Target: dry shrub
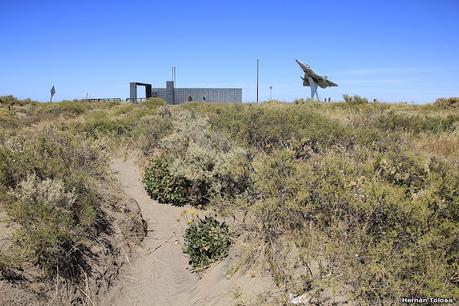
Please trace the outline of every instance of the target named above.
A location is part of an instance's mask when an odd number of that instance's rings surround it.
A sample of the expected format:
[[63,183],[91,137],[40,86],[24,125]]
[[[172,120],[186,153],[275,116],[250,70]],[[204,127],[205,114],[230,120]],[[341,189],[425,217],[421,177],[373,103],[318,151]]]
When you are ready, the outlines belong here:
[[172,126],[171,119],[167,116],[162,116],[158,114],[152,115],[147,115],[143,117],[139,120],[137,124],[136,129],[140,136],[137,143],[145,156],[146,156],[154,152],[157,148],[161,139],[170,133]]
[[75,218],[73,209],[77,202],[78,198],[74,192],[66,190],[62,181],[54,179],[39,180],[33,173],[9,193],[17,201],[9,207],[8,212],[11,218],[21,226],[17,233],[17,248],[22,249],[23,258],[43,268],[47,273],[52,275],[59,271],[62,276],[74,277],[79,275],[78,262],[81,255],[78,245],[82,242],[84,228],[78,225]]
[[345,94],[344,93],[343,98],[346,103],[357,104],[364,104],[368,103],[368,99],[367,98],[356,95],[353,96]]
[[2,197],[9,215],[20,227],[15,236],[16,240],[12,256],[26,255],[21,257],[22,261],[34,263],[40,267],[49,275],[53,275],[59,270],[61,276],[71,279],[79,277],[83,264],[84,242],[90,235],[97,236],[99,231],[103,231],[104,220],[99,207],[102,200],[95,183],[103,180],[107,173],[105,150],[103,144],[94,142],[69,132],[55,124],[42,124],[30,129],[26,129],[0,146],[0,188],[11,191]]
[[[428,169],[419,168],[416,164],[389,154],[389,163],[394,170],[386,177],[379,177],[373,172],[371,159],[362,164],[355,160],[332,151],[316,156],[306,163],[296,161],[288,151],[275,153],[256,162],[255,185],[261,194],[260,199],[251,209],[262,225],[260,229],[274,250],[280,239],[288,235],[294,237],[298,244],[310,248],[316,239],[308,234],[311,230],[322,235],[324,244],[335,245],[329,250],[321,246],[313,255],[326,257],[328,264],[333,269],[328,271],[334,279],[351,286],[354,298],[361,301],[368,300],[375,303],[386,300],[396,301],[406,292],[413,296],[457,294],[454,274],[449,268],[458,266],[457,240],[456,236],[459,230],[457,223],[459,196],[456,190],[458,175],[445,162],[432,161]],[[316,279],[313,286],[323,286]],[[398,179],[397,173],[407,174]],[[409,191],[416,185],[415,193]]]
[[441,108],[448,109],[455,109],[459,108],[459,97],[452,97],[448,98],[438,98],[433,104]]
[[167,105],[167,102],[164,100],[160,98],[150,98],[146,100],[141,102],[141,104],[146,105],[147,107],[155,109],[159,107]]
[[447,158],[453,160],[459,156],[459,137],[457,132],[455,133],[443,133],[436,135],[426,135],[423,137],[415,139],[414,141],[417,142],[422,149],[425,149],[433,154]]
[[[145,172],[144,181],[148,192],[156,199],[162,201],[174,199],[172,203],[179,204],[187,203],[196,204],[203,204],[208,203],[210,198],[216,194],[222,194],[234,195],[244,192],[248,186],[248,155],[242,148],[233,146],[229,140],[217,133],[211,131],[207,120],[190,112],[176,110],[173,114],[173,125],[172,132],[161,140],[159,145],[162,152],[160,156],[153,157],[150,167]],[[174,196],[167,198],[160,195],[163,189],[173,191]]]
[[[302,274],[308,285],[302,288],[316,296],[318,302],[325,302],[333,296],[332,287],[351,296],[354,301],[365,303],[397,302],[402,295],[419,296],[457,296],[458,239],[458,174],[453,162],[458,161],[451,156],[453,163],[426,155],[415,148],[409,135],[424,135],[430,139],[435,135],[445,135],[457,128],[457,116],[448,111],[435,111],[418,106],[366,104],[352,105],[339,104],[329,105],[287,105],[279,103],[269,103],[261,106],[192,104],[184,106],[192,112],[177,122],[187,121],[161,142],[163,150],[176,158],[172,171],[190,179],[209,180],[213,175],[209,169],[215,169],[215,157],[237,144],[250,153],[250,165],[242,168],[249,172],[250,189],[248,193],[236,198],[210,198],[210,204],[216,204],[225,211],[240,209],[244,220],[243,229],[251,232],[256,256],[264,257],[278,285],[286,290],[295,289]],[[320,262],[320,273],[301,272],[299,278],[293,275],[300,270],[281,269],[291,257],[312,266]],[[286,240],[293,241],[299,249],[298,254],[287,253]],[[223,135],[232,141],[215,141],[215,135]],[[448,134],[453,143],[457,135]],[[342,116],[350,119],[330,120]],[[332,116],[327,115],[330,110],[337,112]],[[171,112],[171,118],[180,114]],[[210,118],[205,120],[196,114]],[[239,164],[230,161],[229,166]],[[225,203],[212,203],[217,200]]]

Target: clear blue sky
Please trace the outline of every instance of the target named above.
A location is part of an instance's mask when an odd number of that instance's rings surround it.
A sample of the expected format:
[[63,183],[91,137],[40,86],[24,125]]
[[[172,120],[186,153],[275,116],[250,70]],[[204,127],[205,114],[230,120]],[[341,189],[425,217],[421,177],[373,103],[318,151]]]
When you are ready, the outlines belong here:
[[177,66],[177,87],[243,87],[243,101],[254,101],[256,92],[256,59],[260,58],[260,98],[269,98],[269,85],[273,85],[273,98],[288,101],[309,95],[309,88],[302,87],[301,71],[294,60],[299,59],[311,65],[315,71],[338,83],[339,87],[319,91],[319,96],[340,99],[344,93],[361,95],[387,101],[429,102],[440,96],[459,96],[459,0],[347,1],[288,1],[95,1],[77,0],[69,1],[16,1],[0,0],[0,95],[12,94],[18,97],[45,100],[49,99],[49,88],[54,84],[57,92],[54,100],[90,97],[129,97],[129,81],[151,82],[154,87],[165,87],[165,81],[171,79],[171,65]]

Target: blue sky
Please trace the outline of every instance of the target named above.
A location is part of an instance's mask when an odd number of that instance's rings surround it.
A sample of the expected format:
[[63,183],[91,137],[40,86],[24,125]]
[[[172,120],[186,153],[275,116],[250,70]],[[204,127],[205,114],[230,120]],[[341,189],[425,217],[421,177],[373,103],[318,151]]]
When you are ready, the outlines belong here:
[[91,97],[129,97],[129,81],[151,82],[154,87],[165,87],[165,81],[171,79],[171,65],[177,66],[177,87],[243,87],[243,101],[254,101],[256,94],[256,59],[260,58],[260,99],[269,98],[269,85],[273,86],[273,98],[288,101],[310,95],[309,88],[302,87],[301,71],[294,60],[299,59],[311,65],[318,74],[326,75],[340,86],[319,91],[319,96],[341,99],[343,93],[356,94],[384,101],[428,102],[442,96],[459,96],[459,0],[351,1],[238,1],[88,1],[84,0],[62,1],[0,1],[0,95],[12,94],[18,97],[45,101],[49,99],[49,89],[54,84],[56,88],[55,100]]

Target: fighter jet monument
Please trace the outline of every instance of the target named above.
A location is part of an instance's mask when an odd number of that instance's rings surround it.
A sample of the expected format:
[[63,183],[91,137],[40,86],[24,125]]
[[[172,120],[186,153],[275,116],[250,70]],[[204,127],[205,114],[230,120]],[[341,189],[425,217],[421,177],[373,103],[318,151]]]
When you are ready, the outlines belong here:
[[337,84],[328,80],[326,76],[321,76],[316,74],[309,65],[305,64],[298,60],[296,60],[296,61],[300,67],[301,67],[304,72],[304,77],[301,77],[303,81],[303,86],[310,86],[311,90],[311,99],[315,99],[314,98],[315,95],[319,101],[320,101],[319,97],[317,93],[317,89],[318,87],[325,88],[333,86],[338,86]]

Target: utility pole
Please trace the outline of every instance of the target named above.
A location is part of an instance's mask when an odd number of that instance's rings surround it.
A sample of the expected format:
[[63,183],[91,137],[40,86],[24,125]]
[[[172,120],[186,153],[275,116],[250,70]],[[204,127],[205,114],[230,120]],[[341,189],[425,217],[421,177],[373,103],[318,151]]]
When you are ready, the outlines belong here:
[[259,59],[257,59],[257,86],[256,101],[258,104],[259,100]]
[[174,66],[172,66],[172,77],[173,85],[173,89],[172,96],[173,94],[172,101],[173,99],[172,104],[176,105],[175,104],[175,91],[176,83],[175,85],[176,79],[176,67]]
[[270,92],[270,102],[272,99],[272,85],[269,86]]

